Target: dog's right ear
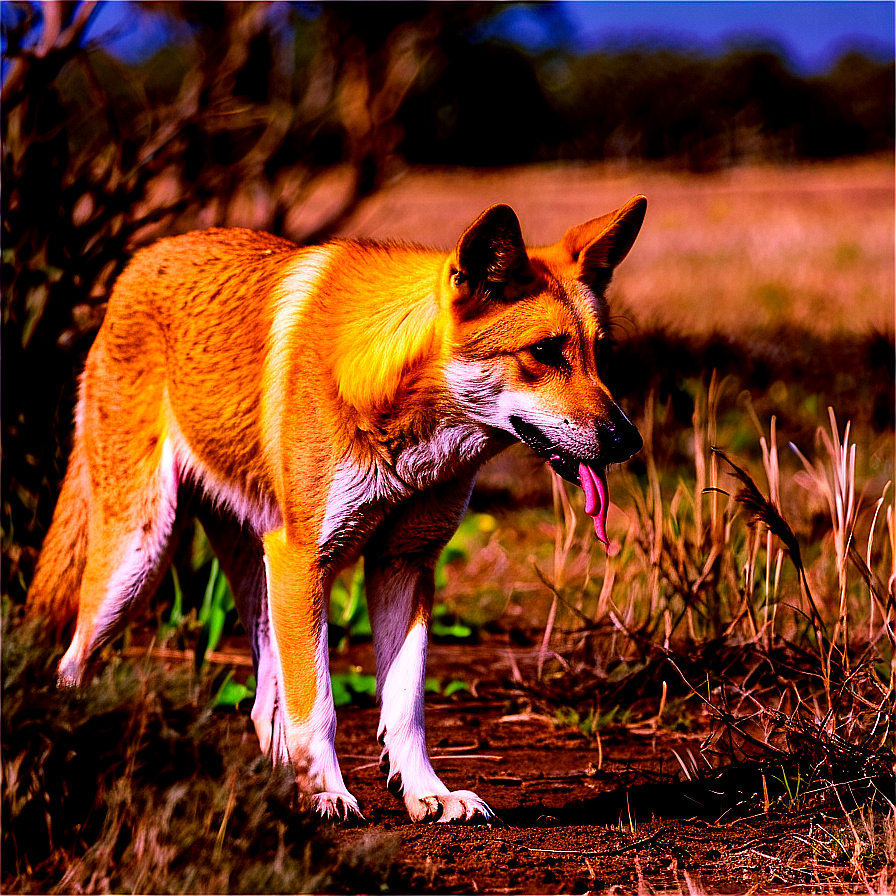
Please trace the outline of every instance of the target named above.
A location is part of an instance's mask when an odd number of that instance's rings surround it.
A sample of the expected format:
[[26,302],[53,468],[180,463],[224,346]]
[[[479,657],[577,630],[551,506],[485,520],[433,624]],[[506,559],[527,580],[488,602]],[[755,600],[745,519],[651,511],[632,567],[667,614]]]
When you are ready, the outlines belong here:
[[600,294],[609,283],[614,270],[628,254],[641,228],[646,213],[647,201],[643,195],[636,195],[620,208],[610,213],[572,228],[566,232],[560,243],[575,269],[575,277]]
[[528,266],[528,258],[516,213],[507,205],[500,204],[489,207],[464,231],[447,262],[447,290],[452,305],[458,315],[463,319],[475,316],[482,303],[502,298],[505,285]]

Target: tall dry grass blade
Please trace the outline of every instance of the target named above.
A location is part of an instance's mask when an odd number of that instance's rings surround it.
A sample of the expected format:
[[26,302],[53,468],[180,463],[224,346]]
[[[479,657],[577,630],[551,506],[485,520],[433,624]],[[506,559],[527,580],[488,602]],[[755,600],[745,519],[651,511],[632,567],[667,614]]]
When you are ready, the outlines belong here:
[[[605,561],[605,571],[600,593],[598,597],[596,617],[595,615],[595,621],[599,621],[606,615],[616,575],[616,564],[608,552]],[[637,525],[634,520],[630,527],[629,536],[631,533],[631,526]]]
[[[575,538],[576,522],[576,514],[568,493],[565,480],[552,469],[550,469],[555,523],[554,575],[558,588],[565,584],[567,568],[566,563]],[[562,515],[562,526],[559,524]]]
[[891,555],[891,573],[888,580],[887,587],[891,605],[896,597],[896,508],[891,504],[887,509],[886,516]]
[[[896,609],[896,509],[892,504],[887,507],[886,518],[891,556],[891,573],[887,583],[887,592],[888,598],[885,622],[891,642],[896,642],[896,627],[892,618]],[[890,689],[896,688],[896,650],[892,650],[891,654],[890,667]]]
[[886,499],[886,495],[890,488],[892,482],[888,481],[884,487],[881,496],[876,503],[868,538],[866,554],[866,564],[871,568],[872,560],[873,546],[876,526],[880,510]]
[[759,439],[763,458],[763,464],[769,485],[769,498],[774,506],[780,506],[780,475],[776,434],[776,418],[773,414],[770,423],[769,439],[767,442],[764,436]]
[[735,501],[747,510],[749,525],[762,524],[782,542],[796,569],[812,612],[814,623],[821,633],[826,636],[826,628],[810,591],[798,541],[791,528],[779,511],[769,500],[764,497],[748,473],[729,459],[722,450],[714,447],[712,452],[730,467],[734,476],[742,483],[742,487],[735,496]]
[[856,445],[849,442],[851,423],[847,422],[841,442],[835,411],[829,407],[830,435],[820,426],[815,436],[823,446],[826,457],[813,466],[792,442],[791,446],[804,466],[806,476],[797,477],[799,484],[823,497],[828,505],[833,530],[839,589],[839,606],[837,624],[831,642],[831,650],[840,639],[845,667],[848,671],[848,644],[849,636],[848,603],[848,569],[849,557],[858,511],[855,494],[855,477]]
[[564,480],[555,471],[551,470],[552,493],[555,524],[555,534],[553,580],[549,585],[553,595],[539,651],[537,667],[537,677],[541,679],[545,660],[548,652],[555,622],[560,591],[565,584],[567,573],[567,561],[575,538],[576,516],[567,492]]
[[[694,403],[694,409],[692,417],[692,423],[694,435],[694,456],[696,479],[694,494],[695,520],[695,538],[698,544],[703,540],[703,513],[702,500],[707,484],[707,458],[712,442],[708,439],[706,421],[700,411],[704,402],[701,394]],[[715,379],[715,371],[713,371],[710,387],[712,389]]]
[[[769,440],[763,435],[760,439],[763,463],[769,487],[769,501],[775,507],[780,507],[780,473],[776,431],[776,418],[773,414],[770,423]],[[781,565],[782,553],[780,547],[775,553],[775,562],[776,572],[774,589],[771,584],[772,548],[773,533],[767,529],[766,542],[766,565],[765,602],[763,610],[763,628],[770,639],[773,627],[769,628],[769,603],[777,603],[777,587]]]
[[718,460],[711,447],[718,443],[717,435],[718,429],[718,411],[722,395],[729,381],[728,377],[719,382],[714,369],[711,379],[708,397],[707,428],[707,439],[710,450],[709,488],[711,489],[710,506],[710,529],[712,546],[722,552],[726,542],[724,513],[720,511],[718,495],[719,475]]
[[537,679],[541,680],[543,672],[544,663],[549,650],[550,641],[555,620],[558,602],[557,592],[553,592],[552,600],[547,619],[543,636],[539,650],[537,665]]
[[[885,502],[887,493],[889,491],[892,481],[888,481],[884,487],[881,496],[876,503],[874,512],[869,530],[865,559],[865,565],[870,573],[873,568],[872,558],[876,527],[881,508]],[[874,616],[875,600],[873,599],[869,609],[869,642],[873,640]],[[869,582],[869,589],[872,594],[872,599],[875,598],[874,592]]]
[[651,391],[645,413],[645,433],[643,454],[647,470],[648,480],[648,497],[647,506],[652,518],[652,542],[650,546],[650,561],[651,567],[649,585],[651,618],[656,618],[660,611],[661,600],[660,579],[660,571],[664,540],[664,513],[661,487],[653,447],[653,441],[655,406],[655,394]]
[[[869,566],[856,547],[852,544],[850,548],[849,557],[866,584],[872,597],[871,608],[877,607],[885,623],[889,614],[893,608],[893,602],[892,595],[887,595],[887,587],[873,570]],[[869,642],[874,640],[872,624],[874,618],[869,618]],[[891,631],[891,636],[896,633]]]

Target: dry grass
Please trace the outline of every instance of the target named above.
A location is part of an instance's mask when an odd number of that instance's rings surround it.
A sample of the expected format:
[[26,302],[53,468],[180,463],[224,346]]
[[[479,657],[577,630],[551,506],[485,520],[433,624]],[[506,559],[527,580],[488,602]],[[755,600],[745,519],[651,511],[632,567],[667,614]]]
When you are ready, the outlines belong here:
[[[833,411],[809,457],[800,451],[801,472],[781,460],[775,424],[760,438],[767,484],[711,446],[729,432],[717,422],[723,393],[713,377],[707,395],[696,403],[693,418],[693,473],[680,470],[671,484],[660,475],[654,447],[663,422],[651,397],[643,420],[643,477],[622,473],[629,493],[627,524],[617,517],[615,543],[603,560],[581,511],[581,495],[555,477],[556,536],[552,567],[544,554],[540,573],[551,599],[533,692],[545,709],[580,721],[585,732],[599,740],[601,727],[613,721],[640,733],[665,727],[689,729],[702,736],[702,760],[683,767],[684,775],[712,779],[715,793],[742,792],[744,775],[762,775],[764,797],[742,798],[725,809],[726,817],[773,809],[850,816],[857,806],[875,807],[875,825],[892,828],[895,607],[887,582],[895,581],[896,563],[883,512],[891,484],[860,502],[864,484],[856,478],[857,446],[851,442],[849,423],[839,425]],[[792,476],[831,512],[815,541],[803,547],[794,532],[810,531],[799,510],[780,498]],[[879,868],[880,850],[852,822],[855,875]],[[867,520],[860,534],[856,523],[862,514]]]
[[245,726],[245,718],[213,716],[208,689],[184,666],[173,672],[159,664],[111,662],[84,690],[72,691],[55,688],[55,666],[60,656],[34,640],[30,629],[12,622],[12,610],[3,606],[2,843],[3,892],[44,893],[81,893],[376,892],[387,887],[403,889],[393,870],[397,842],[385,835],[370,834],[348,849],[337,847],[332,830],[298,804],[293,775],[259,757],[252,737],[250,759],[232,747],[236,739],[227,735],[228,723]]

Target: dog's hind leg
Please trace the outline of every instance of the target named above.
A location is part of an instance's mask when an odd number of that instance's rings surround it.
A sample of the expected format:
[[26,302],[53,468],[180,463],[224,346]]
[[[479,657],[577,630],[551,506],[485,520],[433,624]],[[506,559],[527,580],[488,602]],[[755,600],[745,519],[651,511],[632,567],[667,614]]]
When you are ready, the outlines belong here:
[[424,689],[428,631],[434,595],[434,568],[440,552],[454,532],[466,507],[469,490],[456,487],[420,496],[403,505],[384,522],[365,550],[366,589],[377,662],[378,688],[382,705],[378,736],[383,746],[382,765],[388,764],[388,787],[403,798],[413,821],[463,822],[487,821],[494,816],[487,804],[472,791],[450,791],[434,772],[427,752],[424,721]]
[[169,565],[176,526],[182,523],[185,514],[178,512],[178,474],[170,442],[160,440],[150,454],[137,463],[120,451],[121,443],[110,440],[103,448],[102,469],[128,469],[127,481],[110,485],[100,471],[92,475],[93,498],[89,503],[87,525],[87,553],[80,589],[77,622],[72,642],[60,662],[58,676],[60,685],[73,686],[80,684],[86,664],[92,653],[119,629],[131,608],[154,592]]
[[197,515],[232,589],[241,621],[246,630],[251,650],[256,682],[256,693],[252,715],[262,752],[281,763],[289,761],[285,745],[277,735],[283,728],[278,722],[277,680],[271,646],[263,542],[250,525],[243,523],[234,516],[204,500],[198,508]]
[[169,565],[177,531],[186,516],[188,492],[181,488],[180,468],[172,435],[174,423],[167,397],[164,369],[165,343],[153,318],[137,303],[120,302],[118,312],[110,310],[89,354],[82,379],[77,414],[75,466],[86,543],[78,599],[77,620],[73,639],[59,665],[59,684],[78,685],[90,655],[116,632],[133,606],[154,592]]

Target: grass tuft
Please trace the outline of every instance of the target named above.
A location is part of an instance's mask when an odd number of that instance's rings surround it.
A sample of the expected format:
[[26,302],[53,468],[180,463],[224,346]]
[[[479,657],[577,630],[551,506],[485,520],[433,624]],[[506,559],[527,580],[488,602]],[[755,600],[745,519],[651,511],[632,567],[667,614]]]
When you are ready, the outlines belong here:
[[[706,397],[697,396],[692,417],[693,477],[664,480],[654,452],[661,420],[652,395],[646,405],[641,476],[624,473],[630,496],[628,527],[607,557],[603,577],[581,579],[576,551],[592,552],[591,538],[577,536],[565,507],[556,506],[557,553],[553,580],[538,571],[551,591],[551,643],[543,642],[539,656],[557,656],[556,664],[544,663],[531,689],[544,711],[594,737],[597,728],[622,727],[631,735],[655,735],[660,726],[681,731],[680,717],[689,718],[691,733],[701,734],[700,760],[681,765],[687,783],[705,786],[706,813],[724,819],[771,811],[835,813],[843,817],[862,808],[892,820],[894,683],[893,506],[886,504],[889,482],[872,508],[864,508],[849,422],[841,435],[833,410],[829,411],[830,431],[819,430],[814,460],[797,451],[803,470],[784,465],[778,453],[776,420],[760,439],[761,461],[770,487],[766,496],[747,466],[716,446],[726,438],[719,418],[725,384],[713,376]],[[811,500],[798,502],[797,523],[787,520],[782,504],[808,488]],[[726,471],[739,485],[730,493],[718,484]],[[795,577],[781,567],[782,547],[793,563]],[[888,538],[875,540],[878,521],[885,521]],[[574,623],[564,630],[558,605]]]
[[3,891],[8,892],[158,893],[375,892],[396,886],[394,866],[397,842],[383,834],[359,839],[349,851],[336,846],[332,830],[298,804],[293,775],[258,756],[253,734],[231,730],[246,721],[211,713],[211,700],[188,665],[167,673],[159,664],[109,663],[88,686],[74,692],[55,687],[57,653],[36,642],[33,631],[11,622],[11,612],[3,613],[2,820]]

